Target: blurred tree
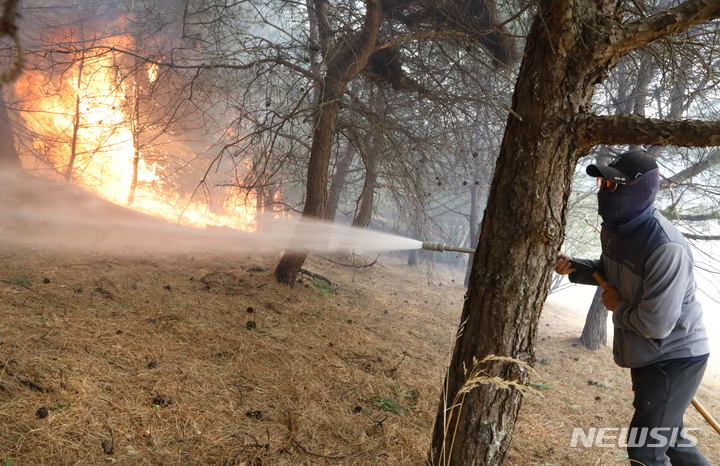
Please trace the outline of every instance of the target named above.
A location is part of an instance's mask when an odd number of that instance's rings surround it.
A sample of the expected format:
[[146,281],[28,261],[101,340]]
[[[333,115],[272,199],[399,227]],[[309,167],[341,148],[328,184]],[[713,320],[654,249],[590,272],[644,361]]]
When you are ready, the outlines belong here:
[[0,38],[9,37],[13,43],[14,47],[14,55],[10,62],[9,67],[0,74],[0,86],[12,82],[21,72],[24,64],[25,56],[25,52],[23,42],[21,41],[16,21],[19,15],[19,0],[4,0],[2,4],[2,14],[0,17]]
[[2,16],[0,16],[0,39],[6,36],[12,39],[15,46],[16,54],[9,68],[0,75],[0,171],[12,169],[21,169],[22,165],[15,146],[15,139],[12,124],[7,111],[4,93],[2,86],[13,81],[21,71],[24,61],[24,47],[19,38],[17,27],[15,23],[18,15],[18,0],[4,0],[3,5]]
[[0,88],[0,171],[4,171],[10,169],[21,169],[22,165],[15,146],[15,139],[11,121],[8,115],[2,88]]

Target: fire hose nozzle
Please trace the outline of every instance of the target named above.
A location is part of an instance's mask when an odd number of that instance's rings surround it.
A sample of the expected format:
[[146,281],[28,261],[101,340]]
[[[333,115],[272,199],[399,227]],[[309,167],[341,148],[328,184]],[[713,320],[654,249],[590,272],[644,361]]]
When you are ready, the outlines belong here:
[[475,253],[474,249],[463,248],[459,248],[447,246],[443,243],[435,242],[422,242],[422,249],[433,251],[442,252],[461,252],[471,254]]
[[423,242],[422,245],[422,249],[428,250],[432,251],[445,252],[445,247],[444,243],[434,242]]

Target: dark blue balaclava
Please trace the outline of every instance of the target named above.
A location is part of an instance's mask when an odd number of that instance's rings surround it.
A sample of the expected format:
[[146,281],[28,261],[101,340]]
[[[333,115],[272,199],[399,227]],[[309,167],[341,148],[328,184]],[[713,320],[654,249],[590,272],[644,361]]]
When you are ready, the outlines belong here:
[[615,228],[633,219],[642,213],[654,202],[659,189],[659,169],[655,168],[641,175],[624,185],[619,185],[614,192],[604,189],[598,190],[598,211],[603,220],[603,226],[609,228]]

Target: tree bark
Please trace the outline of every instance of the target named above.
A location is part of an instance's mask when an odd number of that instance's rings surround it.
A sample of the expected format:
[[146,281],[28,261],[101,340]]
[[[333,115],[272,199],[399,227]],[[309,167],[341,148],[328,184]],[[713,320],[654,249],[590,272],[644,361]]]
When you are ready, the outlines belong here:
[[579,117],[578,125],[588,132],[580,137],[588,136],[586,142],[592,145],[603,143],[608,145],[625,144],[633,144],[691,146],[720,146],[720,121],[708,121],[694,120],[672,121],[654,119],[631,115],[598,116],[585,114]]
[[602,346],[606,346],[607,338],[607,323],[608,311],[603,304],[601,298],[603,291],[602,287],[598,287],[595,294],[587,315],[584,327],[581,336],[581,343],[587,348],[591,350],[597,350]]
[[[592,145],[605,142],[588,123],[604,119],[618,121],[620,117],[589,117],[594,87],[626,53],[668,33],[681,31],[720,15],[720,0],[691,0],[675,8],[627,26],[616,23],[617,3],[611,0],[577,0],[571,4],[563,0],[539,0],[538,12],[528,35],[524,58],[518,76],[512,106],[490,191],[479,244],[461,318],[462,326],[456,341],[436,420],[429,460],[434,465],[502,465],[507,457],[522,396],[518,389],[483,383],[460,396],[467,372],[488,355],[508,357],[530,364],[534,362],[537,325],[552,277],[555,257],[562,243],[567,219],[567,203],[578,158],[587,154]],[[484,376],[525,383],[529,374],[524,367],[512,362],[491,361],[480,367]],[[710,143],[710,138],[699,139],[702,143]]]

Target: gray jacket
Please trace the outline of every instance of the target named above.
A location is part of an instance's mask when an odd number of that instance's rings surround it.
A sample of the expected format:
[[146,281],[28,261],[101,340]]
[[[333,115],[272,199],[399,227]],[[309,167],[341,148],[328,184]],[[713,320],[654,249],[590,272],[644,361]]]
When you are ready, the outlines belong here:
[[692,253],[682,234],[651,205],[641,215],[615,229],[603,228],[601,233],[602,249],[601,259],[595,261],[572,259],[582,267],[569,275],[570,282],[597,285],[591,273],[596,270],[606,277],[608,284],[619,291],[622,300],[613,311],[614,336],[613,351],[616,363],[623,367],[634,368],[665,360],[695,357],[708,354],[710,350],[706,329],[702,321],[702,308],[695,295],[696,285],[694,278]]

